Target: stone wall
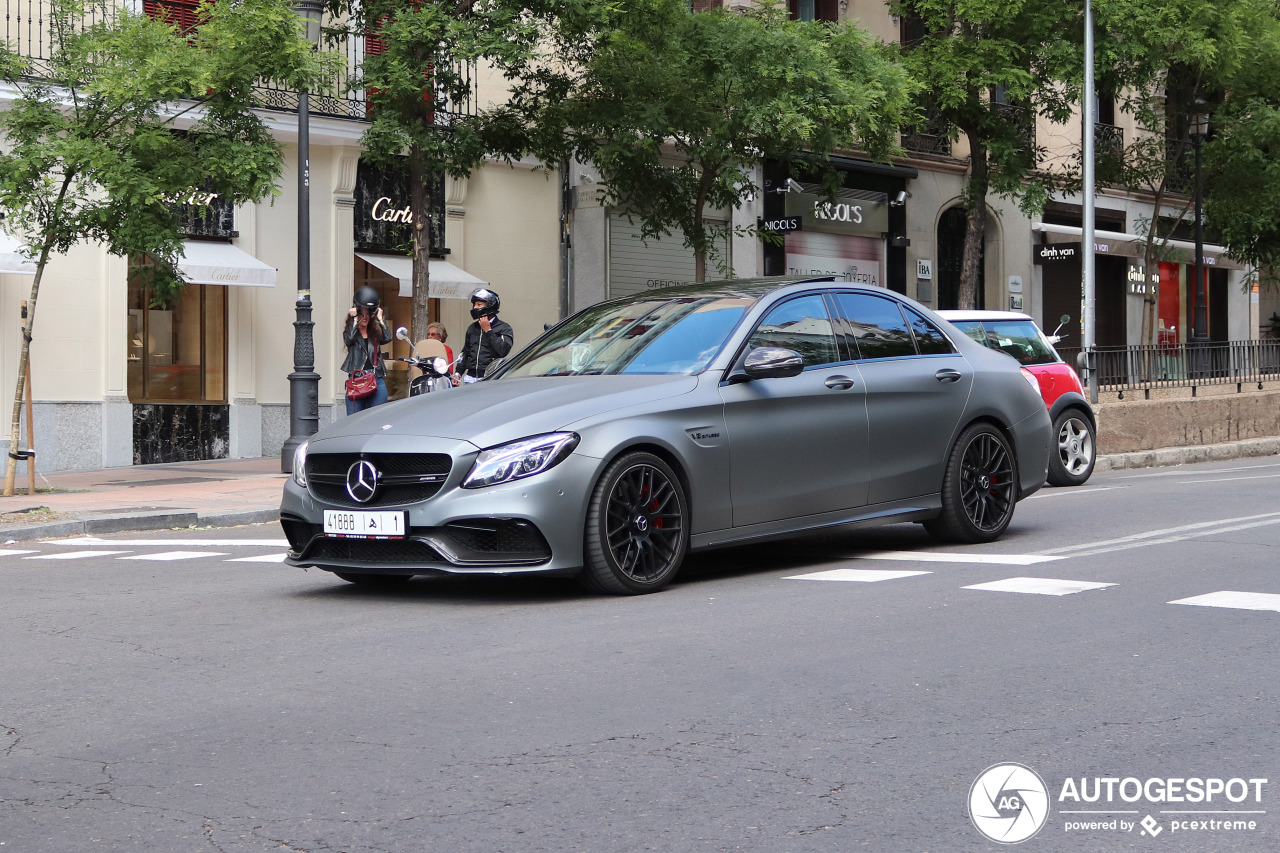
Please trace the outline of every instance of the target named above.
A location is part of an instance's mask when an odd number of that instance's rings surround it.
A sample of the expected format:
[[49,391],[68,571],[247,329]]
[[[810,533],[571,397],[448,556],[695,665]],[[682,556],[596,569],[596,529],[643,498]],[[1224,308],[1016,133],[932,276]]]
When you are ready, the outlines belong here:
[[1098,454],[1130,453],[1165,448],[1210,445],[1280,436],[1280,390],[1171,399],[1131,400],[1099,403],[1094,407],[1098,423]]

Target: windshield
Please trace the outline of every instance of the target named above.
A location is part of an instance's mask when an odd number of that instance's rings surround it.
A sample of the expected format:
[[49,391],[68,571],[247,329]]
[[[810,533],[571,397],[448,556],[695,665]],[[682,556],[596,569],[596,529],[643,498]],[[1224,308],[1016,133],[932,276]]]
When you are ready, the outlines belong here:
[[705,368],[724,344],[731,331],[756,299],[746,297],[689,296],[642,298],[621,303],[606,303],[587,309],[570,319],[518,355],[499,375],[503,378],[576,375],[629,374],[679,375],[697,373]]
[[992,349],[1002,351],[1018,360],[1022,365],[1049,364],[1058,362],[1057,355],[1044,339],[1031,319],[1023,320],[956,320],[950,321],[968,336]]

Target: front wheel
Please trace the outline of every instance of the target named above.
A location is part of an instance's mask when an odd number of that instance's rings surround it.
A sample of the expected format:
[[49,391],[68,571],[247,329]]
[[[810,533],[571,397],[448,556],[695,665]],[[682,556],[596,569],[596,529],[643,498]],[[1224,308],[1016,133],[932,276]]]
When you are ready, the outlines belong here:
[[584,542],[585,567],[580,577],[585,586],[596,591],[622,595],[654,592],[667,585],[679,570],[687,550],[689,517],[687,500],[679,479],[669,465],[657,456],[644,452],[633,452],[621,456],[608,467],[596,486],[589,505]]
[[1000,430],[988,423],[976,423],[967,428],[953,446],[948,459],[941,492],[942,509],[940,515],[923,523],[926,530],[936,538],[946,541],[973,543],[993,541],[1002,535],[1011,521],[1018,494],[1017,464],[1009,442]]
[[1096,456],[1095,430],[1085,416],[1076,410],[1065,410],[1054,419],[1053,429],[1056,445],[1050,456],[1047,480],[1052,486],[1079,486],[1088,480],[1095,466]]

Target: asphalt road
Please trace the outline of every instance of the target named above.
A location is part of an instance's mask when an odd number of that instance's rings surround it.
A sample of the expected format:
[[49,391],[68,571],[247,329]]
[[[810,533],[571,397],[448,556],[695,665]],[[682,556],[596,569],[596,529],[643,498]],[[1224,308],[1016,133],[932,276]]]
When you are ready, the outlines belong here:
[[[959,851],[1003,849],[978,829],[1010,839],[1043,828],[1013,849],[1032,851],[1272,851],[1280,849],[1280,680],[1276,676],[1280,611],[1280,457],[1101,474],[1079,489],[1047,489],[1020,505],[1009,533],[998,543],[967,548],[937,545],[915,524],[698,555],[670,590],[642,598],[595,597],[557,579],[421,579],[394,593],[361,591],[322,572],[283,567],[281,532],[271,525],[8,546],[0,557],[0,853],[35,851],[590,851]],[[1017,578],[1106,585],[1081,589],[1058,582],[1032,589]],[[1044,792],[1019,769],[983,771],[1010,762],[1030,768]],[[1173,603],[1219,592],[1207,605]],[[999,581],[1022,591],[971,588]]]

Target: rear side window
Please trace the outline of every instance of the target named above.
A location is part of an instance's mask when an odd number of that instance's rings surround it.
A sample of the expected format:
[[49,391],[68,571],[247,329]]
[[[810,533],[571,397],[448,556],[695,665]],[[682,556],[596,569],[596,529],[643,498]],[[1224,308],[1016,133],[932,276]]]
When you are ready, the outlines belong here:
[[944,334],[933,324],[917,312],[908,307],[903,307],[903,312],[908,320],[915,337],[916,346],[920,354],[950,354],[954,352],[954,348]]
[[851,293],[837,293],[835,297],[843,320],[842,325],[856,348],[858,357],[862,359],[890,358],[917,355],[912,331],[895,301],[867,294]]

